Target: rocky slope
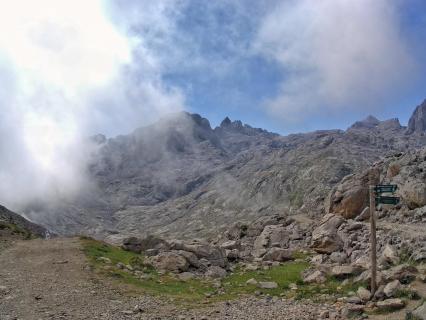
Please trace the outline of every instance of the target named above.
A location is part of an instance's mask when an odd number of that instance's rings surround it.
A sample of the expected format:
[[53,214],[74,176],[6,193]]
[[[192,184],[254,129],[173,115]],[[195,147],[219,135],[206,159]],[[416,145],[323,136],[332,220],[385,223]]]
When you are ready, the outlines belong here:
[[138,129],[131,134],[110,139],[100,136],[95,137],[99,150],[90,167],[90,174],[96,186],[92,191],[82,193],[78,199],[62,201],[60,205],[44,204],[36,208],[29,206],[26,211],[35,220],[60,233],[85,233],[105,236],[118,233],[140,235],[154,233],[182,237],[207,237],[227,228],[233,221],[249,222],[263,216],[304,213],[314,217],[322,217],[326,211],[324,203],[331,189],[349,174],[360,172],[385,155],[408,151],[426,145],[426,139],[421,124],[426,114],[421,112],[424,102],[413,115],[408,128],[401,126],[397,119],[380,121],[373,117],[355,123],[347,130],[331,130],[282,136],[248,126],[226,118],[219,127],[212,129],[207,119],[195,114],[181,113],[167,117],[152,125]]

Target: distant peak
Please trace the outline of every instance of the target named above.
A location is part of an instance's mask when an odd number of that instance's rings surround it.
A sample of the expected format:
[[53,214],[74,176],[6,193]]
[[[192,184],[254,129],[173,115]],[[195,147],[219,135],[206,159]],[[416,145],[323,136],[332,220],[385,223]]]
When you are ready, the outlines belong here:
[[417,132],[421,133],[426,131],[426,100],[424,100],[419,106],[418,105],[409,120],[408,127],[408,132],[411,133]]
[[380,124],[380,121],[375,117],[371,115],[369,115],[364,119],[360,121],[355,122],[350,128],[350,129],[369,128],[373,128]]
[[368,116],[363,120],[361,122],[374,125],[378,125],[380,122],[377,118],[371,115]]
[[225,117],[225,119],[221,122],[220,127],[223,127],[228,126],[232,123],[229,117]]

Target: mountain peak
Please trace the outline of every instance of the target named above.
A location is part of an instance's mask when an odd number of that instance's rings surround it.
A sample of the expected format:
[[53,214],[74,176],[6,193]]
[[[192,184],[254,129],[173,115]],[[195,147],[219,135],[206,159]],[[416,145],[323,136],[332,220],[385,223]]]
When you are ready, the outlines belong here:
[[418,132],[422,132],[426,131],[426,100],[425,100],[418,106],[417,106],[410,119],[409,120],[408,127],[407,131],[410,133]]
[[350,129],[357,128],[373,128],[380,124],[380,121],[375,117],[371,115],[369,115],[364,119],[360,121],[356,121],[350,128]]

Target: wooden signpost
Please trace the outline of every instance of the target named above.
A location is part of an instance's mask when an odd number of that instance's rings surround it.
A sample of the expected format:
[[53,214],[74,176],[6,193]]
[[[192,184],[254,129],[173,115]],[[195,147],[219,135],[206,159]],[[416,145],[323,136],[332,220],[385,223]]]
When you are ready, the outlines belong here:
[[369,190],[370,206],[370,233],[371,255],[371,296],[373,297],[377,289],[377,251],[376,228],[376,216],[375,211],[377,204],[385,204],[394,205],[398,204],[400,200],[398,197],[388,196],[382,196],[383,193],[389,193],[393,194],[397,189],[397,185],[377,185],[375,184],[378,179],[377,172],[370,172],[370,186]]

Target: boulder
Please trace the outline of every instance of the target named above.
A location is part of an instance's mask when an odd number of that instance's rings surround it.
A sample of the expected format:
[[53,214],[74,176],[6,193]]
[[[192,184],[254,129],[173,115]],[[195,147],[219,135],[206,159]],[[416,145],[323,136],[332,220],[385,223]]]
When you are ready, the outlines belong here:
[[357,296],[364,302],[366,302],[370,300],[371,296],[371,292],[365,288],[363,287],[359,287],[357,291]]
[[163,252],[159,254],[159,255],[147,258],[156,269],[164,271],[168,271],[178,273],[187,271],[189,267],[189,264],[186,258],[176,252]]
[[144,238],[130,237],[124,239],[122,244],[122,248],[127,251],[135,252],[136,253],[140,253],[143,251],[152,250],[156,250],[157,253],[162,250],[169,250],[169,244],[164,240],[155,236],[151,235]]
[[425,301],[422,305],[415,309],[412,313],[414,317],[417,317],[417,319],[424,320],[426,320],[426,303]]
[[352,219],[358,216],[368,204],[368,175],[364,174],[354,179],[343,180],[340,185],[332,190],[329,196],[328,202],[326,205],[328,212],[340,215],[347,219]]
[[321,271],[320,270],[316,270],[307,274],[303,277],[303,282],[309,284],[313,283],[322,284],[320,283],[325,283],[327,279],[326,278],[325,274]]
[[395,293],[401,288],[401,283],[398,281],[400,280],[394,280],[386,285],[383,290],[384,294],[389,298],[394,297]]
[[378,301],[376,304],[377,308],[380,310],[390,310],[388,309],[394,310],[403,308],[405,305],[403,301],[401,299],[397,298],[392,298],[394,299],[387,299],[382,301]]
[[293,253],[291,250],[279,248],[272,248],[268,250],[268,251],[263,257],[264,262],[265,261],[276,261],[281,262],[293,260]]
[[258,285],[258,281],[256,279],[252,278],[246,281],[246,285],[252,285],[256,286]]
[[341,252],[335,252],[331,253],[330,257],[329,257],[332,262],[336,263],[341,264],[345,263],[347,259],[347,255],[345,253]]
[[426,185],[423,181],[417,180],[409,180],[402,186],[401,190],[401,194],[403,199],[407,204],[410,209],[413,209],[425,206],[426,204]]
[[416,267],[408,265],[409,264],[401,264],[383,272],[384,278],[389,281],[394,280],[398,280],[403,284],[407,284],[415,280],[418,271]]
[[190,272],[185,272],[178,274],[179,281],[180,280],[185,282],[191,280],[195,278],[195,274],[194,274]]
[[267,248],[271,247],[272,244],[279,244],[283,246],[287,244],[289,240],[289,236],[287,230],[281,225],[266,225],[260,235],[254,240],[252,255],[257,258],[257,257],[261,257],[267,252]]
[[174,250],[181,250],[193,253],[199,259],[203,258],[209,261],[210,264],[222,267],[227,267],[227,262],[226,253],[225,249],[212,245],[206,243],[198,242],[187,243],[180,241],[176,240],[170,243],[170,248]]
[[[371,280],[371,270],[366,270],[363,272],[353,280],[355,283],[364,282],[368,282],[368,284]],[[383,276],[382,272],[378,271],[376,275],[376,280],[378,285],[383,284],[384,280],[384,276]]]
[[228,250],[237,249],[238,245],[238,242],[234,240],[230,240],[225,242],[220,245],[220,248],[222,248],[226,250]]
[[128,237],[123,240],[122,247],[123,250],[130,251],[136,253],[141,253],[142,249],[141,244],[141,239],[136,237]]
[[196,268],[200,268],[201,266],[200,262],[196,255],[194,253],[182,250],[178,250],[177,253],[182,256],[188,261],[189,265]]
[[218,266],[214,266],[216,265],[208,267],[208,268],[205,274],[206,277],[213,278],[224,278],[227,274],[226,270]]
[[331,270],[331,274],[337,278],[346,278],[360,273],[361,271],[362,270],[354,266],[348,265],[344,266],[334,266]]
[[382,253],[382,258],[386,261],[392,264],[395,264],[399,262],[399,260],[396,249],[390,245],[388,244],[387,244],[384,249]]
[[338,228],[344,221],[342,217],[332,214],[326,214],[317,228],[315,228],[312,234],[311,247],[319,253],[327,253],[329,254],[336,251],[340,251],[343,247],[343,242],[337,233]]
[[278,288],[278,284],[275,282],[259,282],[258,285],[259,288],[264,289],[274,289]]

